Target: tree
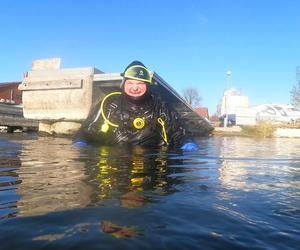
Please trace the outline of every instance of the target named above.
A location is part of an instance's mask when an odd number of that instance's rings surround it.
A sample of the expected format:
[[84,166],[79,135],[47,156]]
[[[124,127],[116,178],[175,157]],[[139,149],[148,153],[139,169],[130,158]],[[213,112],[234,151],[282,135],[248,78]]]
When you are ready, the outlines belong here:
[[193,107],[196,107],[200,105],[202,99],[197,89],[190,87],[189,87],[183,90],[183,97],[188,104]]
[[291,92],[290,91],[291,95],[291,103],[295,106],[299,106],[300,104],[300,80],[297,85],[293,86],[293,88]]

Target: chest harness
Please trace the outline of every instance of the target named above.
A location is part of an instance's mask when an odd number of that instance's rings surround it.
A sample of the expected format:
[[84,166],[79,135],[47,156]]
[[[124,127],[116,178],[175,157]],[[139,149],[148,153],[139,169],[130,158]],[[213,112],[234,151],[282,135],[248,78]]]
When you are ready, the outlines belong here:
[[[104,111],[104,107],[106,100],[110,97],[114,95],[119,95],[123,93],[121,92],[112,92],[104,97],[101,103],[100,107],[100,111],[102,116],[104,120],[104,123],[101,125],[100,130],[101,132],[106,133],[107,133],[111,125],[112,128],[113,127],[117,128],[120,126],[119,125],[112,122],[108,119]],[[132,123],[133,127],[139,130],[145,127],[145,118],[143,117],[136,117],[133,121]],[[158,120],[156,121],[160,124],[162,131],[163,139],[167,144],[168,142],[168,140],[166,131],[165,127],[165,123],[161,117],[160,117],[156,119]]]

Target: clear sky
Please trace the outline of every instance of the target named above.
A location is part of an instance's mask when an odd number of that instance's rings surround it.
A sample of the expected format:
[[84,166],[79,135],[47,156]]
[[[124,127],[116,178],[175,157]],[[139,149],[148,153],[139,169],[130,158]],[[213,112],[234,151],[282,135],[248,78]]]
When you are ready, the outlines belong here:
[[1,55],[0,82],[21,80],[24,72],[30,70],[32,60],[44,58],[62,57],[62,67],[78,67],[93,66],[105,72],[121,72],[133,59],[141,60],[146,66],[160,75],[180,93],[187,87],[196,87],[202,97],[202,105],[208,107],[210,114],[216,112],[216,106],[227,85],[226,72],[231,69],[232,75],[229,85],[239,89],[250,98],[250,104],[258,104],[267,102],[278,103],[289,103],[291,89],[296,83],[296,66],[300,65],[300,1],[296,0],[156,0],[149,1],[137,0],[97,0],[72,1],[68,0],[45,0],[41,1],[31,0],[1,0],[0,5],[0,51]]

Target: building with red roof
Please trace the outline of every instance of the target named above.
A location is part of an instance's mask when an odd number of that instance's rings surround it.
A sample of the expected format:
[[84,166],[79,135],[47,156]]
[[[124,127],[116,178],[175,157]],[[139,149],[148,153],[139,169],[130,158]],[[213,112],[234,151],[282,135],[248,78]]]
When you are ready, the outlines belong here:
[[208,108],[204,107],[198,107],[194,109],[195,112],[203,117],[207,118],[208,120],[209,118]]
[[3,82],[5,83],[0,83],[0,103],[14,104],[18,105],[22,103],[22,93],[19,89],[18,91],[18,87],[21,82]]

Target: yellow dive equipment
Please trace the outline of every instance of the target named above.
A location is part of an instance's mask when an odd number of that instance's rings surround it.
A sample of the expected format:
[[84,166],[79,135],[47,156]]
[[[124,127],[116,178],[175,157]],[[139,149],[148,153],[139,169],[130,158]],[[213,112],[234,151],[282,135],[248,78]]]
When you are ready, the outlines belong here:
[[109,129],[109,125],[105,122],[101,125],[101,132],[106,133]]
[[133,126],[137,129],[141,129],[145,126],[145,122],[144,118],[138,118],[140,117],[136,118],[135,118],[133,122]]
[[[109,129],[110,126],[115,127],[119,127],[119,125],[111,122],[112,121],[109,121],[104,112],[104,104],[107,99],[108,98],[113,95],[119,95],[123,93],[119,92],[112,92],[104,97],[101,103],[100,108],[101,113],[104,120],[104,122],[101,126],[100,130],[102,131],[100,132],[106,133]],[[138,117],[133,120],[133,126],[137,129],[142,129],[145,125],[145,119],[141,117]],[[165,127],[165,123],[162,118],[158,117],[157,122],[161,125],[163,134],[163,139],[167,144],[168,142],[168,140],[166,131]]]
[[167,135],[165,127],[165,123],[162,119],[162,118],[159,117],[157,120],[160,125],[162,126],[163,135],[163,139],[167,144],[168,142]]
[[101,126],[101,127],[100,131],[105,133],[109,130],[109,126],[115,127],[119,127],[120,126],[109,121],[107,117],[105,116],[104,109],[104,104],[107,99],[108,98],[113,95],[118,95],[122,93],[120,92],[113,92],[109,94],[104,97],[101,103],[100,109],[102,116],[104,120],[104,122]]

